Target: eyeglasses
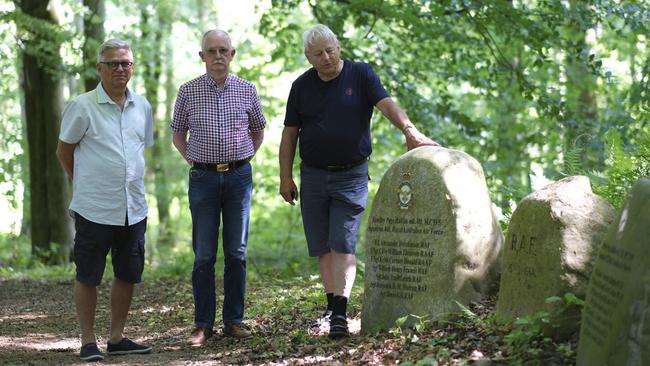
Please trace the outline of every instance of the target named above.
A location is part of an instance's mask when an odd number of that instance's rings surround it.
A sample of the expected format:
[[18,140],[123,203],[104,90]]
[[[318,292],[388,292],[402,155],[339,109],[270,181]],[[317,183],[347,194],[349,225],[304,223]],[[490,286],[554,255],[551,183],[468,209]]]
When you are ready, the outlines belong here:
[[119,65],[120,66],[121,66],[123,70],[131,69],[134,64],[133,62],[129,61],[101,61],[98,63],[106,65],[113,70],[117,70]]

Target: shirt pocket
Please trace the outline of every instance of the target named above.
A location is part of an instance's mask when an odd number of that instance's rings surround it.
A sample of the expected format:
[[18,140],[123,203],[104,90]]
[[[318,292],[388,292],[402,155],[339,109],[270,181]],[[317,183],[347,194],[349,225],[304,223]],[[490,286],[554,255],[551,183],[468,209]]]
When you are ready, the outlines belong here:
[[249,125],[247,109],[243,106],[236,106],[227,110],[226,114],[227,122],[230,127],[233,131],[237,131],[248,130]]
[[126,125],[126,129],[129,138],[144,144],[145,139],[146,121],[146,117],[143,112],[139,112],[128,115],[122,122]]

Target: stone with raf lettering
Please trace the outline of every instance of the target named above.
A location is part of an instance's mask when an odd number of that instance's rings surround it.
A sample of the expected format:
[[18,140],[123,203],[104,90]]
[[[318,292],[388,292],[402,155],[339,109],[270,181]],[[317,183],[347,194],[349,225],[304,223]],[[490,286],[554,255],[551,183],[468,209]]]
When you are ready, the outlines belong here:
[[[482,167],[475,159],[463,152],[439,147],[426,146],[414,149],[401,156],[385,173],[373,202],[368,222],[365,246],[365,288],[361,321],[362,333],[393,328],[397,319],[412,314],[431,320],[436,320],[460,309],[457,303],[468,305],[470,301],[477,300],[497,285],[498,260],[504,236],[492,208]],[[408,326],[414,319],[410,319],[403,326]]]
[[[520,317],[534,314],[541,311],[555,313],[560,302],[547,303],[546,299],[554,296],[562,297],[567,293],[572,293],[581,298],[585,295],[588,281],[597,248],[601,245],[608,228],[615,218],[615,209],[603,199],[592,192],[589,178],[582,176],[572,176],[551,184],[525,197],[513,212],[507,233],[503,251],[501,281],[496,310],[496,319],[502,322],[508,322]],[[553,322],[557,329],[552,331],[560,335],[575,333],[578,329],[579,309],[571,307],[570,311],[557,315]]]
[[630,191],[617,219],[611,227],[598,254],[588,287],[582,319],[577,352],[577,366],[608,365],[622,365],[637,366],[650,365],[650,178],[646,177],[638,181]]

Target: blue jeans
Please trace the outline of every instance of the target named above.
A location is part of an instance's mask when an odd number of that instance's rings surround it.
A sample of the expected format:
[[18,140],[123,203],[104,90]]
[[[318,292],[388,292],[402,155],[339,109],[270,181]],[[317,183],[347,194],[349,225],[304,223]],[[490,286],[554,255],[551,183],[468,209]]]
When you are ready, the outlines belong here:
[[192,243],[195,256],[192,275],[192,281],[195,306],[195,326],[212,329],[214,324],[216,308],[215,281],[215,266],[220,224],[223,217],[224,289],[224,302],[222,311],[223,325],[238,324],[243,321],[246,274],[246,259],[245,255],[248,236],[249,216],[252,193],[252,169],[250,163],[224,173],[193,168],[189,172],[189,201],[192,218]]

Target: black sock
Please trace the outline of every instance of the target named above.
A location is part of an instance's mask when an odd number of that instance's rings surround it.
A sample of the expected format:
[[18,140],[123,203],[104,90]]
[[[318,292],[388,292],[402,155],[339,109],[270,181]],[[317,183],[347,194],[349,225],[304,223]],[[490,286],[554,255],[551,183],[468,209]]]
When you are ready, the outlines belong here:
[[332,293],[326,293],[327,301],[327,307],[326,311],[332,311],[334,306],[334,294]]
[[333,311],[332,315],[340,315],[344,317],[346,317],[346,313],[347,305],[348,298],[343,296],[334,296],[333,301],[334,302],[333,307]]

